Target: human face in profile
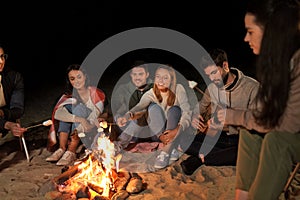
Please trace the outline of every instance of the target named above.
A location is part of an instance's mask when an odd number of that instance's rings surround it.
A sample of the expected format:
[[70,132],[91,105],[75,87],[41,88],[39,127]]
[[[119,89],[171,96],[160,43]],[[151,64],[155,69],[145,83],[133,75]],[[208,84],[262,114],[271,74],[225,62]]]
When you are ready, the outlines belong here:
[[147,83],[147,79],[149,76],[149,72],[145,72],[147,71],[142,67],[136,67],[132,68],[132,69],[130,74],[132,82],[137,88],[138,88],[146,84]]
[[70,82],[73,87],[74,88],[78,90],[79,90],[85,87],[86,77],[82,72],[81,70],[72,70],[68,73],[68,77]]
[[4,68],[6,60],[6,57],[3,49],[1,47],[0,49],[0,72],[2,72]]
[[159,90],[161,91],[165,91],[170,87],[171,81],[171,76],[168,70],[166,69],[160,68],[158,69],[157,69],[155,73],[155,77],[154,82]]
[[247,13],[245,16],[244,20],[246,31],[247,31],[245,36],[244,41],[249,43],[250,47],[255,55],[258,55],[260,51],[261,42],[263,35],[263,31],[264,31],[262,26],[256,23],[256,17],[250,13]]

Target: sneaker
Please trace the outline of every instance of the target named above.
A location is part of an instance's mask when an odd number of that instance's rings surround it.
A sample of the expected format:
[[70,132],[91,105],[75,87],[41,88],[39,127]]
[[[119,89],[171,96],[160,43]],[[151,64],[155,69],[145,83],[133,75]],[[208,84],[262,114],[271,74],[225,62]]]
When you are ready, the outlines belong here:
[[188,157],[186,160],[185,160],[180,163],[182,170],[186,175],[191,175],[203,164],[200,158],[193,156]]
[[56,163],[56,165],[61,166],[67,165],[71,165],[76,159],[76,154],[70,151],[66,151],[63,155],[61,159]]
[[65,152],[66,151],[61,148],[60,148],[58,149],[50,156],[46,158],[46,161],[51,162],[55,162],[59,160],[63,155]]
[[180,155],[179,151],[177,149],[173,149],[170,156],[170,161],[177,161],[179,159]]
[[170,158],[169,154],[163,151],[157,156],[154,166],[155,168],[160,169],[165,168],[169,163],[169,156]]

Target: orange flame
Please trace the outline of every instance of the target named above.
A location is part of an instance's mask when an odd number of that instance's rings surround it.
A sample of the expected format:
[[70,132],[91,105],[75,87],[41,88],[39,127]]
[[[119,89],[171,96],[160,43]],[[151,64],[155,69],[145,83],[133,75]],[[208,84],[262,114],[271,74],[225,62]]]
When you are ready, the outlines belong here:
[[116,177],[116,173],[114,174],[116,170],[116,166],[119,166],[117,162],[121,159],[115,156],[114,145],[105,134],[103,134],[97,138],[97,148],[92,151],[89,155],[88,159],[78,165],[78,171],[75,175],[71,177],[66,181],[65,181],[63,186],[60,186],[58,190],[61,192],[65,192],[75,194],[82,188],[88,188],[90,199],[94,199],[95,196],[100,195],[105,197],[109,197],[111,191],[115,190],[113,182]]

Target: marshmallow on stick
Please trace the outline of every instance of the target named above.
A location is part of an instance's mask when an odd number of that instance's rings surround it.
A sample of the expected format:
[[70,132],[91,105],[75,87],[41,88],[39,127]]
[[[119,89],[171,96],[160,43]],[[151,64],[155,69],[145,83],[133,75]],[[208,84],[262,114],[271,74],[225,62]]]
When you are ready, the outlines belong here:
[[27,127],[27,130],[33,128],[41,126],[48,126],[52,125],[52,120],[47,120],[42,123],[34,125]]

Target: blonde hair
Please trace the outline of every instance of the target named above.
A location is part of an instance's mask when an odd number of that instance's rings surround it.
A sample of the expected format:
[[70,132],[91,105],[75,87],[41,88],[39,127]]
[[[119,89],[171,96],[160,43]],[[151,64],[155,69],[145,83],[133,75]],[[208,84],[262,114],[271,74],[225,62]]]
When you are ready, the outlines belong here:
[[[166,69],[169,73],[171,78],[171,82],[169,87],[168,89],[169,93],[167,101],[167,105],[169,106],[173,106],[175,102],[176,95],[176,86],[177,82],[176,77],[176,73],[174,69],[169,65],[160,65],[156,70],[156,71],[160,69]],[[157,87],[155,83],[153,86],[153,90],[157,99],[161,103],[163,99],[162,98],[160,90]]]

